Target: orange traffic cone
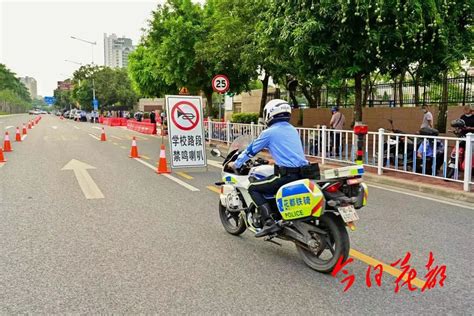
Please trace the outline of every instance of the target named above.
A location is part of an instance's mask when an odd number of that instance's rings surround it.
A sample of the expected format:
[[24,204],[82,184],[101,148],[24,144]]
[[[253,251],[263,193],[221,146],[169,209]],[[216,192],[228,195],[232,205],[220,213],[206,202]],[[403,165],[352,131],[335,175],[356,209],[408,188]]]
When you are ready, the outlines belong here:
[[31,123],[31,121],[28,121],[28,129],[31,129],[32,128]]
[[7,161],[4,157],[3,151],[1,147],[0,148],[0,163],[5,163]]
[[104,128],[102,126],[101,139],[99,140],[103,141],[106,141],[106,136]]
[[20,142],[22,141],[20,131],[18,126],[16,129],[16,142]]
[[160,150],[160,155],[159,162],[157,167],[158,167],[156,172],[159,174],[166,173],[170,173],[170,172],[167,167],[166,155],[165,150],[165,146],[166,145],[162,144]]
[[22,134],[25,135],[27,135],[27,129],[24,123],[23,125]]
[[131,152],[129,157],[132,158],[140,158],[140,157],[138,153],[138,149],[135,136],[134,138],[133,136],[131,148]]
[[13,151],[11,147],[11,145],[8,130],[5,134],[4,143],[4,147],[3,145],[4,151],[5,152],[9,152]]
[[35,125],[35,120],[32,120],[31,125],[32,125],[32,129]]

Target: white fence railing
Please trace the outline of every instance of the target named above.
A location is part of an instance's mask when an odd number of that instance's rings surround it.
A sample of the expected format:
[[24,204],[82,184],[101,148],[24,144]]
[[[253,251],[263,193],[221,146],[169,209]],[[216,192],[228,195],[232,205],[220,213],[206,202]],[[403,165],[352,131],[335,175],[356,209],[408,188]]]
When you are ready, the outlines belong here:
[[[466,138],[414,135],[416,134],[395,134],[379,128],[378,132],[369,132],[365,138],[364,165],[375,167],[380,176],[385,170],[408,173],[462,183],[465,191],[470,191],[470,187],[474,184],[472,171],[474,134],[467,134]],[[305,153],[308,156],[320,158],[323,165],[327,160],[352,164],[355,160],[356,142],[357,136],[350,130],[333,130],[323,126],[319,128],[297,128],[302,142]],[[205,126],[206,140],[219,141],[229,143],[241,135],[250,135],[256,139],[266,126],[255,124],[247,124],[224,122],[212,122],[206,121]]]

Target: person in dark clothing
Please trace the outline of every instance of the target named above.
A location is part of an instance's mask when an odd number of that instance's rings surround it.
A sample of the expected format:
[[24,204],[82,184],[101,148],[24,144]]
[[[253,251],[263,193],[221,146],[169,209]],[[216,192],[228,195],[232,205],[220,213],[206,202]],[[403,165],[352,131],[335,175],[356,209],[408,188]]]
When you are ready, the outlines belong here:
[[156,124],[156,116],[154,111],[153,110],[150,114],[150,122]]
[[459,118],[461,119],[465,122],[466,126],[466,130],[469,132],[474,132],[474,116],[472,108],[470,105],[465,105],[463,111],[464,109],[464,114]]

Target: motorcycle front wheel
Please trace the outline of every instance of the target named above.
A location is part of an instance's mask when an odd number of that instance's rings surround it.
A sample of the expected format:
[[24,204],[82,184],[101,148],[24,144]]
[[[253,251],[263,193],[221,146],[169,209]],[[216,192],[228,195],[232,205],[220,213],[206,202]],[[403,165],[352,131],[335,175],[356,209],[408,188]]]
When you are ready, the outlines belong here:
[[238,212],[229,212],[225,206],[219,201],[219,214],[221,222],[225,229],[229,234],[235,235],[239,235],[243,233],[246,229],[246,224]]
[[333,271],[339,258],[342,257],[344,262],[349,256],[350,244],[349,237],[342,218],[332,213],[326,213],[319,218],[319,224],[318,228],[322,229],[328,233],[324,236],[314,231],[308,230],[309,234],[313,236],[311,244],[305,245],[296,244],[297,249],[304,262],[311,268],[319,272],[325,273],[329,273]]

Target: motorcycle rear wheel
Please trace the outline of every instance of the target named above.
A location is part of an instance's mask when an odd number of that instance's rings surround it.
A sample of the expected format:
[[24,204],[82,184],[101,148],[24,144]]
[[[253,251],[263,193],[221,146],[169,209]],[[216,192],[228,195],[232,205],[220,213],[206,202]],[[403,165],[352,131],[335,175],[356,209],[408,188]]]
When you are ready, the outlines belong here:
[[241,219],[240,213],[233,213],[229,212],[225,206],[219,201],[219,215],[221,222],[225,229],[229,234],[235,235],[239,235],[246,231],[246,224],[242,218]]
[[[336,215],[333,213],[326,213],[318,219],[320,224],[318,227],[328,232],[327,238],[323,238],[326,244],[324,248],[317,253],[314,252],[301,245],[296,244],[297,249],[304,262],[311,268],[322,273],[329,273],[333,271],[339,258],[342,256],[343,262],[349,257],[350,244],[349,237],[343,221],[341,217]],[[332,257],[327,259],[321,258],[325,252],[331,252]],[[319,235],[317,236],[321,237],[323,236]]]

